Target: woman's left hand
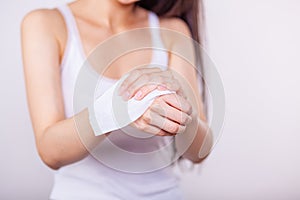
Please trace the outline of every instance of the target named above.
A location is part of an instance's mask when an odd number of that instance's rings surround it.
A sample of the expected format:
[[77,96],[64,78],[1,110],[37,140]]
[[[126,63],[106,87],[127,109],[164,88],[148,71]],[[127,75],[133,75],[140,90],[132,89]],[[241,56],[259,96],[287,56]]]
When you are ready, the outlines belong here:
[[141,100],[148,94],[156,89],[161,90],[170,90],[176,92],[179,96],[185,97],[184,93],[178,80],[174,78],[172,71],[170,70],[163,71],[159,68],[143,68],[141,69],[137,69],[133,70],[120,86],[119,95],[123,97],[124,100],[130,100],[133,96],[137,100]]

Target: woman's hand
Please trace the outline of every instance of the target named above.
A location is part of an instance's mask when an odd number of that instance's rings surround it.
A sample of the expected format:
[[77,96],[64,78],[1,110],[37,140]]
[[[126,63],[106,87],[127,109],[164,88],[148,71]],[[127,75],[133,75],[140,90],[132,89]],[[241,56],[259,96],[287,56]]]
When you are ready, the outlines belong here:
[[154,101],[151,105],[141,117],[131,124],[134,127],[151,134],[162,136],[172,136],[185,131],[186,125],[192,121],[192,116],[191,118],[192,111],[192,107],[190,103],[184,98],[179,95],[175,94],[167,94],[169,95],[164,95],[157,98]]
[[161,90],[170,90],[175,92],[183,97],[185,97],[184,93],[179,82],[175,79],[171,70],[162,71],[160,68],[143,68],[141,69],[136,69],[132,71],[129,75],[123,82],[121,86],[119,91],[119,95],[123,97],[124,100],[130,100],[133,96],[137,100],[141,100],[149,93],[156,89]]

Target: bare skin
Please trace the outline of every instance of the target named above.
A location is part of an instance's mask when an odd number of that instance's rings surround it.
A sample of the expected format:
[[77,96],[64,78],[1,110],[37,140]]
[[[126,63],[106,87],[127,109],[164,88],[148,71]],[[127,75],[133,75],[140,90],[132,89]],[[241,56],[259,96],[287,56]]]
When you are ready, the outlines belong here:
[[[86,134],[85,142],[91,145],[97,144],[103,140],[105,136],[101,136],[95,137],[89,122],[87,109],[70,118],[65,118],[63,99],[61,88],[60,64],[63,57],[68,36],[64,21],[60,13],[56,9],[48,10],[44,9],[34,11],[28,14],[24,19],[22,23],[22,45],[24,69],[26,84],[28,103],[29,108],[35,135],[36,143],[39,154],[45,164],[54,169],[58,169],[63,166],[79,161],[89,154],[78,135],[75,122],[81,124],[78,126],[85,130]],[[85,54],[87,55],[101,42],[118,33],[135,28],[146,27],[148,23],[147,11],[133,6],[134,0],[79,0],[69,5],[76,18]],[[204,138],[211,138],[211,134],[207,134],[208,129],[203,111],[193,115],[191,111],[192,106],[184,97],[179,105],[190,105],[185,108],[177,107],[177,110],[173,109],[175,113],[169,115],[178,116],[178,112],[190,117],[189,126],[184,130],[198,130],[194,141],[190,147],[183,156],[195,162],[199,162],[206,157],[211,146],[211,139],[204,140]],[[192,87],[197,91],[196,77],[186,72],[185,63],[175,56],[170,55],[170,61],[174,70],[189,80]],[[105,76],[113,78],[118,78],[132,69],[132,65],[128,65],[123,59],[117,62],[106,71]],[[177,19],[162,19],[161,26],[175,30],[179,30],[185,34],[190,34],[185,24],[181,21]],[[186,126],[188,120],[178,121],[176,125],[167,128],[159,124],[155,124],[156,130],[148,130],[149,133],[158,134],[157,130],[162,130],[161,135],[177,134],[177,126]],[[149,110],[154,110],[153,108],[157,103],[161,105],[172,107],[169,102],[173,99],[166,96],[157,100],[153,107],[150,107]],[[198,153],[201,146],[206,150],[199,159]],[[197,106],[202,109],[202,102],[198,96]],[[138,121],[147,121],[147,112]],[[149,89],[144,89],[143,96],[149,93]],[[151,55],[145,54],[144,59],[150,59]],[[145,129],[144,125],[141,129]]]

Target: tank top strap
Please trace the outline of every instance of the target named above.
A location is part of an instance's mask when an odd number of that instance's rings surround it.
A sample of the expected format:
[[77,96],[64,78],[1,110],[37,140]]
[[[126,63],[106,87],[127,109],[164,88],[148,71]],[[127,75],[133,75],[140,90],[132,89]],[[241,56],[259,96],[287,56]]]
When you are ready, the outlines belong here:
[[82,63],[85,59],[85,56],[79,32],[75,18],[71,10],[67,4],[62,4],[57,7],[58,11],[60,12],[64,19],[66,26],[68,34],[68,39],[67,43],[66,50],[65,54],[67,55],[69,53],[68,50],[70,50],[71,46],[76,49],[77,53],[82,61]]
[[158,18],[157,14],[152,11],[150,11],[149,16],[149,23],[150,27],[152,27],[159,28],[160,26],[159,18]]
[[64,18],[68,31],[74,36],[77,32],[76,25],[77,27],[75,19],[72,12],[71,11],[67,4],[63,4],[57,7],[57,8],[60,12]]

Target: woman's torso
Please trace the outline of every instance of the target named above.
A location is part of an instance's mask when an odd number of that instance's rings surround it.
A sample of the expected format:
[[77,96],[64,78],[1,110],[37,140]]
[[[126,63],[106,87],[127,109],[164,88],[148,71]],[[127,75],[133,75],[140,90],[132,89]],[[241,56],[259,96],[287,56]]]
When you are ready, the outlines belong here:
[[[50,198],[57,199],[70,199],[74,200],[79,199],[140,199],[181,199],[181,194],[178,185],[178,181],[172,171],[172,167],[168,166],[152,172],[135,174],[115,170],[113,166],[107,166],[105,163],[91,155],[76,163],[61,168],[55,174],[55,181],[52,193]],[[76,21],[70,8],[65,5],[61,5],[59,10],[64,18],[68,32],[68,36],[61,65],[62,88],[64,100],[65,112],[66,117],[71,117],[76,113],[73,109],[73,100],[76,78],[82,66],[86,59],[86,54],[82,43],[83,41],[78,30]],[[134,138],[120,130],[111,133],[111,140],[115,145],[124,150],[135,153],[144,153],[156,150],[170,143],[173,138],[155,136],[145,140],[138,138]],[[98,92],[103,93],[117,81],[115,79],[131,69],[126,68],[121,72],[117,73],[116,69],[121,63],[124,67],[125,57],[120,59],[111,66],[111,70],[107,70],[103,77],[101,83],[101,86]],[[147,62],[160,66],[165,69],[163,66],[167,66],[168,62],[168,53],[161,51],[147,51],[141,52],[146,59],[131,63],[132,66]],[[153,13],[149,13],[149,27],[159,27],[159,21],[157,16]],[[152,35],[152,39],[159,40],[158,35]],[[139,53],[135,53],[130,56],[139,57]],[[104,152],[109,155],[110,151]],[[104,76],[108,76],[112,78],[105,78]],[[142,159],[141,162],[148,162]]]

